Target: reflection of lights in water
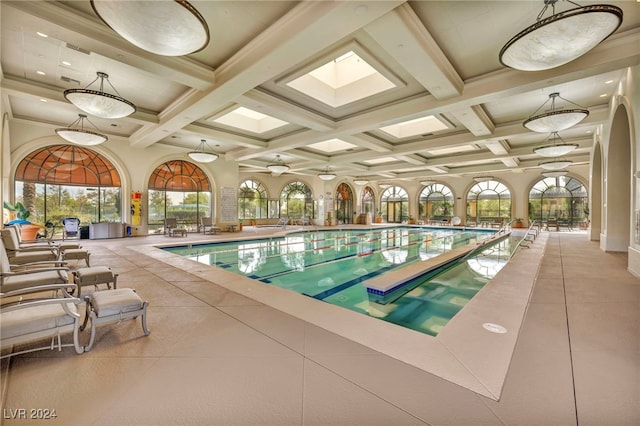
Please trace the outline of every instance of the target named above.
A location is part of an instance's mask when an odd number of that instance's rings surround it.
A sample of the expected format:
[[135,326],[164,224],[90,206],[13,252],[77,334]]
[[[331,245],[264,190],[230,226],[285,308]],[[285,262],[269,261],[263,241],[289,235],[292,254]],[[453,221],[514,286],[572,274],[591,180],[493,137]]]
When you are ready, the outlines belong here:
[[388,261],[393,264],[401,264],[407,261],[406,260],[408,255],[408,251],[403,249],[396,249],[392,250],[387,250],[382,252],[383,257]]
[[470,268],[481,276],[487,278],[492,278],[503,268],[507,261],[506,259],[504,260],[485,258],[473,258],[467,260],[467,263]]
[[335,284],[333,279],[330,277],[325,277],[318,281],[318,286],[323,287],[328,286],[332,286]]
[[304,237],[286,237],[284,243],[279,246],[280,252],[280,256],[284,264],[288,267],[299,271],[303,271],[305,266],[304,259],[305,244],[304,243]]
[[266,263],[266,255],[263,254],[264,244],[244,244],[239,246],[238,255],[238,269],[245,274],[252,273],[258,270],[263,265]]
[[360,276],[365,275],[368,273],[367,269],[363,268],[357,268],[353,273]]

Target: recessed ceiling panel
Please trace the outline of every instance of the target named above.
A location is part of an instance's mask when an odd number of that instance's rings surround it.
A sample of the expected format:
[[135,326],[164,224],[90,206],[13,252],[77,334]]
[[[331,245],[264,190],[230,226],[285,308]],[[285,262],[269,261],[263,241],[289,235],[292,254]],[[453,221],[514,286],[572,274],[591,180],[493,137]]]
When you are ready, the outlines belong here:
[[232,111],[211,121],[259,134],[265,133],[274,129],[288,125],[289,123],[244,107],[238,107]]
[[349,149],[355,148],[358,146],[339,139],[331,139],[326,141],[318,142],[313,144],[307,145],[307,148],[310,148],[329,153],[333,153],[341,151],[345,151]]
[[441,130],[445,130],[449,128],[445,123],[434,116],[428,116],[382,127],[379,129],[399,139],[436,132]]
[[332,107],[339,107],[374,95],[395,87],[395,85],[354,52],[351,50],[313,70],[287,83],[288,86]]

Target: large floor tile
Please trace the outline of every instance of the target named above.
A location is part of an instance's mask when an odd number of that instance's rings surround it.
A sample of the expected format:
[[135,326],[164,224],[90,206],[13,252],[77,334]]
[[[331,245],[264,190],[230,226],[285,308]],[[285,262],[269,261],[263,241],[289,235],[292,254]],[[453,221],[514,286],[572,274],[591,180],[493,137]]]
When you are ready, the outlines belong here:
[[610,303],[591,303],[567,304],[572,351],[588,351],[611,350],[640,351],[640,312],[637,302],[615,302]]
[[353,383],[310,361],[306,361],[304,371],[304,394],[303,425],[308,426],[317,425],[350,426],[426,425],[427,423],[413,415],[384,400]]
[[194,355],[193,357],[161,359],[138,381],[125,389],[105,405],[94,425],[241,425],[245,426],[286,425],[300,425],[302,420],[303,366],[302,357],[202,357]]
[[465,388],[381,354],[370,355],[315,355],[312,360],[396,406],[431,424],[438,425],[497,425],[501,423],[478,395]]
[[607,351],[597,350],[588,352],[578,352],[573,354],[576,394],[576,402],[578,409],[580,425],[600,426],[605,425],[609,426],[636,425],[640,424],[640,351]]

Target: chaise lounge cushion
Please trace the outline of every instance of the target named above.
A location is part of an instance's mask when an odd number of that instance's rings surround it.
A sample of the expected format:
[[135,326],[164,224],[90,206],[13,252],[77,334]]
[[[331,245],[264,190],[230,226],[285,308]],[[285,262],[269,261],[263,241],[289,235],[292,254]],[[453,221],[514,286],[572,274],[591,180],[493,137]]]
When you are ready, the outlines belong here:
[[0,291],[5,293],[25,288],[33,287],[44,284],[65,284],[69,282],[67,271],[62,269],[52,270],[39,270],[41,271],[35,270],[31,270],[32,273],[18,274],[14,275],[8,274],[4,276]]
[[[2,312],[1,317],[1,334],[3,339],[7,339],[15,337],[57,328],[74,323],[74,318],[68,314],[60,304],[53,304],[42,306],[32,307],[20,310],[6,312]],[[70,312],[77,313],[76,304],[67,302],[66,306]]]
[[121,314],[139,310],[141,309],[143,303],[139,296],[130,288],[122,288],[120,289],[106,290],[93,293],[91,303],[98,318]]

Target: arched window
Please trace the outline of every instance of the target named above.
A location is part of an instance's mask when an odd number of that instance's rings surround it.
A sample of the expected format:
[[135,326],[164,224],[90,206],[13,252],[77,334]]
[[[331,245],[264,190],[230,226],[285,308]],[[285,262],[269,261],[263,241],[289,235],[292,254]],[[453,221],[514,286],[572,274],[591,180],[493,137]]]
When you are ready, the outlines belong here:
[[532,188],[529,193],[529,214],[531,219],[543,221],[554,220],[558,220],[559,225],[564,224],[570,227],[586,224],[588,210],[588,192],[584,185],[574,178],[566,176],[549,177],[539,180]]
[[385,221],[393,223],[399,223],[408,220],[408,213],[409,209],[407,192],[402,188],[398,186],[393,186],[386,189],[381,196],[380,211],[383,218]]
[[365,213],[371,213],[372,217],[375,216],[376,211],[375,210],[375,196],[372,188],[368,186],[365,186],[362,192],[361,198],[362,212]]
[[249,179],[247,179],[241,183],[239,188],[238,209],[238,215],[239,219],[267,219],[268,203],[267,193],[262,183]]
[[510,192],[506,186],[500,182],[495,180],[490,180],[476,183],[469,191],[467,195],[467,224],[474,222],[478,224],[498,226],[511,219],[511,199]]
[[111,162],[98,153],[90,149],[74,145],[60,145],[48,146],[34,151],[25,157],[18,165],[15,176],[15,202],[21,201],[31,213],[30,221],[41,224],[49,222],[61,227],[61,220],[66,217],[78,217],[82,225],[94,222],[107,221],[118,222],[122,220],[121,185],[119,174]]
[[353,223],[355,210],[354,201],[354,196],[353,191],[349,185],[345,183],[341,183],[336,190],[335,204],[336,218],[338,224],[344,224]]
[[204,172],[196,165],[190,162],[181,160],[173,160],[164,163],[156,168],[149,179],[148,214],[149,232],[162,233],[164,218],[176,218],[180,225],[197,232],[201,217],[211,216],[211,209],[212,195],[209,181]]
[[315,217],[314,212],[313,194],[310,188],[305,184],[297,180],[286,185],[281,193],[280,214],[282,216],[287,216],[293,219],[298,219],[303,217],[307,217],[311,218]]
[[451,219],[454,209],[454,198],[451,190],[448,186],[438,183],[434,183],[424,187],[419,196],[419,217],[424,220],[438,220]]

